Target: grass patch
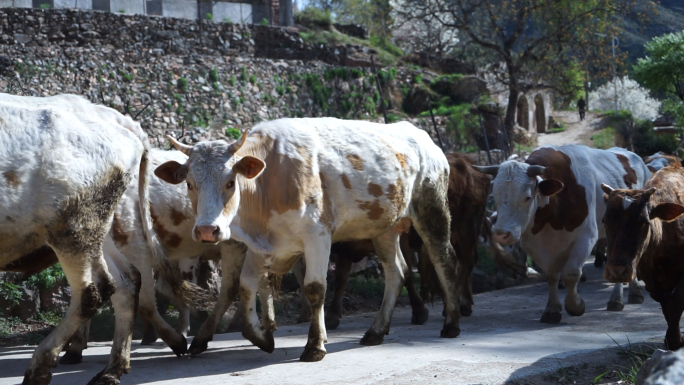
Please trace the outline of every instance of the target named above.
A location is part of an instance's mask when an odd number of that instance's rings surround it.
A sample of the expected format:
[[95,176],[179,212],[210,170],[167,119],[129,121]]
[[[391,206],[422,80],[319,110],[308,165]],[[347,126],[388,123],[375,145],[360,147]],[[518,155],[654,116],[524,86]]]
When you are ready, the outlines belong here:
[[633,345],[628,341],[627,347],[622,346],[609,335],[609,336],[618,347],[620,349],[619,354],[624,361],[628,362],[628,366],[622,366],[620,370],[615,373],[617,377],[621,380],[632,384],[636,383],[636,378],[640,368],[642,367],[645,361],[651,357],[657,348],[653,346],[643,344]]
[[303,10],[299,12],[294,15],[294,19],[295,23],[300,24],[306,26],[310,28],[318,28],[329,29],[333,23],[331,12],[315,7],[308,6]]
[[386,50],[384,46],[376,46],[371,43],[373,42],[355,38],[335,31],[311,30],[310,31],[300,32],[300,36],[306,43],[313,44],[338,45],[347,45],[345,44],[359,45],[374,48],[376,49],[378,53],[376,57],[376,64],[383,66],[391,66],[396,64],[399,55],[396,55],[397,51],[393,53]]
[[606,149],[616,146],[615,139],[615,131],[612,127],[608,127],[603,129],[596,134],[591,136],[591,140],[593,141],[594,147],[601,149]]

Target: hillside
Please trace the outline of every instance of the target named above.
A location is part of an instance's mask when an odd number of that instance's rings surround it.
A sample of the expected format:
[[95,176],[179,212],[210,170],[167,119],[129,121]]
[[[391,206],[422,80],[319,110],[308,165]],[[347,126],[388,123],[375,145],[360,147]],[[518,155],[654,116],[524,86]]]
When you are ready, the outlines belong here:
[[644,56],[644,50],[643,45],[649,41],[654,37],[668,33],[677,32],[684,30],[684,1],[680,0],[661,0],[657,6],[657,12],[653,14],[648,15],[649,21],[643,25],[638,22],[638,18],[635,16],[625,19],[625,32],[620,38],[620,50],[628,53],[628,60],[631,64],[635,63],[638,58]]

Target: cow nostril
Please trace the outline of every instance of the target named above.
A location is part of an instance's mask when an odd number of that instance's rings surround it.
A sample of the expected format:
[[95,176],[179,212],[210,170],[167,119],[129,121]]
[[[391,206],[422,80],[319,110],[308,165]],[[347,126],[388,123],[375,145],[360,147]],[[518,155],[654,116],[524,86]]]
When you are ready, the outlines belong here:
[[215,228],[212,233],[212,234],[214,237],[218,237],[218,236],[220,232],[220,228],[217,226],[215,226]]

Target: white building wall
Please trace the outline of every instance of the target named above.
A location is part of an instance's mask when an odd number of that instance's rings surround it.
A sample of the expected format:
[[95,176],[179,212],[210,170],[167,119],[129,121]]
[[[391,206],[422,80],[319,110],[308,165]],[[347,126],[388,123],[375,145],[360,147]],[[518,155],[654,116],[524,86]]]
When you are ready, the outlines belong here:
[[213,20],[217,22],[227,22],[247,24],[252,24],[252,4],[238,3],[216,2],[213,6]]
[[163,16],[167,17],[171,17],[193,19],[197,19],[197,1],[177,0],[163,0],[162,5]]

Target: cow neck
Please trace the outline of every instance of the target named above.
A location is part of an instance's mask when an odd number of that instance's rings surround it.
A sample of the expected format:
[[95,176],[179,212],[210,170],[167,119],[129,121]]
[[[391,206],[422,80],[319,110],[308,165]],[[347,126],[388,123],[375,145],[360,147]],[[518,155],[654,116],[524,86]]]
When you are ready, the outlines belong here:
[[535,150],[525,162],[531,165],[540,165],[546,167],[543,179],[555,179],[561,181],[564,185],[563,189],[555,195],[550,196],[548,204],[536,210],[531,231],[533,235],[539,233],[547,224],[556,231],[565,230],[571,232],[582,224],[589,214],[585,188],[579,184],[571,166],[571,160],[568,155],[553,148],[545,147]]

